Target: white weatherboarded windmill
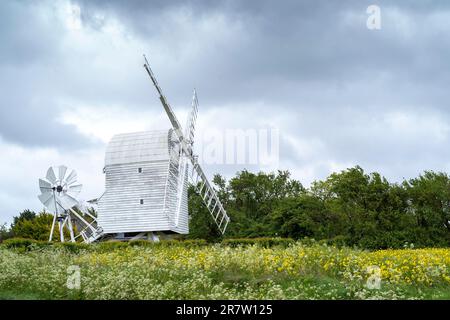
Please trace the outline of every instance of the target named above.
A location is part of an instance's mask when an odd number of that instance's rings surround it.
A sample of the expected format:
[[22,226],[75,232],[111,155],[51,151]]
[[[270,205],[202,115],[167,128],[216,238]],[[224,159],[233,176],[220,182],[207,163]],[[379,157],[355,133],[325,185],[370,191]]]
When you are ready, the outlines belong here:
[[[198,108],[197,94],[194,90],[192,106],[185,131],[181,126],[160,87],[144,55],[145,62],[144,67],[151,79],[159,95],[160,100],[173,128],[164,130],[119,134],[113,137],[107,147],[104,170],[106,183],[104,193],[98,200],[98,218],[90,217],[88,225],[74,231],[79,231],[77,236],[71,236],[72,242],[80,234],[85,242],[92,242],[101,238],[132,239],[146,238],[157,242],[161,234],[185,234],[189,233],[188,196],[188,177],[197,190],[221,233],[224,233],[230,220],[218,197],[199,164],[198,159],[193,152],[194,134]],[[69,204],[58,209],[59,205],[51,205],[41,199],[45,206],[59,218],[60,212],[65,212],[70,225],[70,216],[77,220],[90,213],[75,199]],[[71,206],[76,206],[79,210],[75,212]],[[61,241],[64,240],[61,230]]]

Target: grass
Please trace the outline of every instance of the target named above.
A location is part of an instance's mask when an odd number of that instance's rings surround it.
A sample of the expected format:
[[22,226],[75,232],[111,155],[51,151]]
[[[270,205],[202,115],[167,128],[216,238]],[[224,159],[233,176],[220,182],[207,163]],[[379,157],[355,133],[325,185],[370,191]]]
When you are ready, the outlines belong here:
[[[268,247],[253,245],[208,245],[194,246],[190,245],[150,246],[146,245],[116,246],[94,245],[90,247],[36,246],[9,248],[0,245],[0,299],[450,299],[450,249],[386,250],[372,252],[345,248],[337,248],[313,243],[305,244],[298,242],[287,245]],[[66,287],[76,276],[70,267],[76,266],[80,272],[80,287],[73,289]],[[370,287],[367,281],[374,278],[373,267],[379,268],[380,287]]]
[[0,300],[39,300],[46,299],[46,297],[39,294],[40,293],[25,292],[10,290],[3,290],[5,291],[0,291]]

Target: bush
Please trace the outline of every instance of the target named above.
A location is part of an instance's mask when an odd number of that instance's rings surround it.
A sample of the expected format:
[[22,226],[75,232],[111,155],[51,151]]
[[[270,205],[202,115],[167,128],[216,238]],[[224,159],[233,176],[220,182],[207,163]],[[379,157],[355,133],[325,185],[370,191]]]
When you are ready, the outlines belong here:
[[[66,242],[64,243],[50,243],[46,241],[39,241],[30,239],[14,238],[3,241],[3,245],[8,248],[20,249],[22,252],[32,250],[36,248],[50,247],[61,248],[72,253],[78,253],[83,250],[103,252],[107,252],[129,247],[167,247],[178,246],[188,248],[196,248],[210,245],[206,240],[202,239],[176,240],[162,240],[159,242],[154,242],[143,240],[138,240],[126,242],[116,241],[103,242],[91,244]],[[222,245],[232,247],[256,245],[263,248],[269,248],[278,246],[284,248],[295,242],[292,238],[239,238],[237,239],[224,239],[221,243]]]
[[221,244],[232,247],[255,245],[265,248],[275,247],[273,246],[287,247],[295,242],[293,239],[289,238],[240,238],[236,239],[224,239]]
[[334,238],[324,240],[325,243],[339,248],[344,247],[346,247],[349,240],[347,236],[341,235],[340,235],[333,237]]
[[121,248],[127,247],[129,245],[125,242],[115,241],[107,241],[109,242],[104,242],[96,243],[89,245],[92,250],[100,251],[101,252],[105,252]]
[[33,249],[34,248],[39,248],[44,247],[49,245],[51,244],[45,241],[40,241],[31,239],[19,238],[11,238],[13,239],[8,239],[4,241],[3,240],[2,246],[3,244],[6,248],[13,249],[17,249],[20,251],[28,251]]
[[159,242],[155,242],[144,240],[136,240],[125,242],[116,241],[102,242],[95,244],[89,246],[95,250],[98,250],[102,252],[107,251],[114,250],[118,248],[131,247],[153,247],[157,246],[166,247],[174,246],[193,247],[199,247],[208,245],[208,241],[201,239],[196,239],[194,240],[160,240]]
[[6,240],[1,244],[10,249],[15,249],[20,252],[31,251],[29,250],[39,249],[47,247],[62,248],[67,251],[74,253],[78,253],[82,250],[88,250],[92,247],[90,245],[83,243],[74,243],[68,242],[62,243],[58,242],[52,243],[45,241],[40,241],[31,239],[21,238],[14,238]]
[[74,253],[78,253],[83,250],[88,250],[92,247],[88,244],[82,243],[63,242],[65,243],[53,243],[52,246],[62,248],[68,252]]
[[103,252],[107,252],[129,247],[152,247],[157,246],[168,247],[172,246],[193,247],[191,248],[198,247],[207,246],[208,242],[202,239],[196,240],[162,240],[159,242],[154,242],[143,240],[139,240],[126,242],[116,241],[103,242],[91,244],[66,242],[62,243],[58,242],[52,243],[30,239],[20,238],[7,239],[2,243],[6,248],[13,249],[18,249],[22,252],[29,251],[38,248],[48,247],[61,248],[67,251],[67,252],[78,253],[82,250]]
[[182,240],[178,240],[172,239],[170,240],[161,240],[158,242],[153,242],[144,240],[140,240],[130,241],[126,243],[130,246],[144,246],[142,247],[162,246],[166,247],[167,246],[173,246],[194,247],[199,247],[208,245],[208,241],[202,239]]

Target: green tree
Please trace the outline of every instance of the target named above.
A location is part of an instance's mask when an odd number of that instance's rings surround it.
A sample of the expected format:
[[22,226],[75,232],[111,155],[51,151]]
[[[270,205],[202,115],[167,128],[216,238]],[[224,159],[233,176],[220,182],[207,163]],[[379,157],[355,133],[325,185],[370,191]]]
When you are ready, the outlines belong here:
[[450,179],[447,173],[428,171],[416,178],[403,183],[408,193],[410,202],[410,214],[414,219],[417,238],[416,241],[425,245],[448,245],[450,242]]
[[53,215],[49,213],[45,212],[41,212],[40,214],[28,215],[28,212],[25,219],[24,217],[26,216],[21,214],[17,219],[15,218],[12,226],[11,227],[11,231],[14,237],[34,239],[35,240],[48,240],[50,232],[53,219]]
[[230,227],[230,236],[245,237],[253,237],[264,236],[272,234],[277,231],[271,230],[271,214],[281,200],[290,197],[296,197],[305,192],[301,183],[290,178],[290,173],[287,171],[279,171],[276,173],[266,173],[260,172],[256,174],[243,170],[230,180],[229,185],[230,198],[232,201],[227,208],[232,214],[232,223]]
[[275,236],[289,237],[296,239],[307,237],[318,239],[331,238],[335,236],[333,232],[332,224],[332,217],[327,212],[323,202],[318,198],[308,194],[304,194],[297,197],[292,197],[282,200],[272,214],[272,228]]
[[26,220],[31,220],[35,219],[36,215],[36,213],[35,212],[28,209],[27,209],[18,214],[20,215],[18,216],[13,217],[13,225],[17,224],[18,222]]
[[[331,175],[323,181],[317,181],[307,190],[286,171],[279,171],[275,173],[254,173],[244,170],[228,181],[217,174],[213,180],[220,198],[232,221],[226,233],[226,237],[242,237],[281,236],[297,238],[310,237],[317,239],[326,239],[348,245],[371,249],[390,248],[401,248],[407,243],[413,243],[418,246],[441,246],[450,244],[450,177],[444,173],[426,172],[417,178],[399,184],[391,183],[377,172],[367,173],[360,167],[356,166]],[[191,237],[214,239],[220,238],[216,227],[200,197],[191,189],[189,194]]]
[[377,172],[366,174],[361,167],[357,166],[330,175],[326,180],[313,183],[311,193],[323,201],[327,209],[335,215],[335,232],[345,239],[347,245],[357,245],[368,248],[374,248],[397,247],[406,242],[410,242],[414,238],[411,233],[406,231],[410,229],[411,221],[408,212],[408,200],[407,193],[402,186],[390,183]]
[[188,190],[188,197],[189,219],[189,233],[188,237],[195,239],[203,239],[214,242],[221,238],[222,236],[217,227],[211,215],[208,210],[204,204],[202,199],[195,189],[194,186],[190,186]]
[[7,228],[7,224],[5,223],[2,225],[0,225],[0,242],[1,242],[7,239],[12,237],[12,233],[10,229]]
[[[285,171],[280,171],[267,174],[262,172],[255,174],[245,170],[237,173],[237,176],[228,181],[219,175],[214,175],[213,182],[218,195],[232,222],[228,227],[226,235],[229,237],[254,237],[273,234],[271,227],[270,215],[279,201],[287,197],[294,197],[299,195],[305,191],[302,185],[297,181],[290,178],[289,172]],[[190,226],[190,237],[196,237],[210,239],[208,240],[221,238],[217,231],[217,227],[198,194],[191,188],[189,194]]]

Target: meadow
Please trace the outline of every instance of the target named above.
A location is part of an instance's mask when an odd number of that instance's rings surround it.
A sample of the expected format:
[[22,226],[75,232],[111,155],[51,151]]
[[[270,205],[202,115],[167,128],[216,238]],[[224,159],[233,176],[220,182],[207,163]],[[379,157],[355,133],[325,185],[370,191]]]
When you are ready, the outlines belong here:
[[[0,245],[0,299],[446,299],[450,298],[450,249],[409,249],[368,251],[330,246],[312,241],[306,242],[296,241],[276,243],[237,243],[219,244],[191,243],[129,244],[119,243],[90,245],[42,245],[31,243],[26,246]],[[79,288],[74,278],[78,271],[80,276]]]

